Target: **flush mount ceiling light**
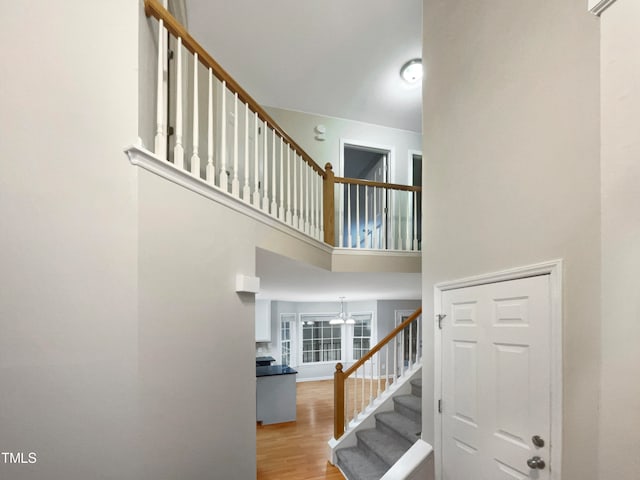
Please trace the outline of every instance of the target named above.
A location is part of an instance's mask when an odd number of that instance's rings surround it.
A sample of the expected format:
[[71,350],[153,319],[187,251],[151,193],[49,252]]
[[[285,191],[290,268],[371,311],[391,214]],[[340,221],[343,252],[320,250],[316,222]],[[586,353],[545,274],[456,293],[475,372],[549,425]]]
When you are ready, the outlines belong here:
[[420,82],[423,76],[423,71],[422,60],[418,57],[407,62],[402,66],[400,71],[400,75],[403,80],[409,84],[415,84]]
[[348,324],[356,324],[355,320],[348,315],[344,310],[344,299],[347,297],[340,297],[341,311],[338,316],[330,320],[329,322],[331,325]]

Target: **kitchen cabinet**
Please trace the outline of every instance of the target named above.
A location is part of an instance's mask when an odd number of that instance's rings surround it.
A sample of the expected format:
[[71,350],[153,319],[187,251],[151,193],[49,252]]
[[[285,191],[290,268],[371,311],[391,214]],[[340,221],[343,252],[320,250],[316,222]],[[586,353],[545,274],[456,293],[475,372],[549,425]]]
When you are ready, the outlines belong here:
[[255,305],[255,342],[271,342],[271,300],[256,300]]

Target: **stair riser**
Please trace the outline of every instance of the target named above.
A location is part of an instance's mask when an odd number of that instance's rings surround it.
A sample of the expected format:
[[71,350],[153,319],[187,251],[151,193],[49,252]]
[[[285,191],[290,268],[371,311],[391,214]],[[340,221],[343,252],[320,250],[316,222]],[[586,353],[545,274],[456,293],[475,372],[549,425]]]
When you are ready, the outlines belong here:
[[400,414],[420,424],[422,423],[421,413],[411,409],[403,405],[396,402],[394,405],[394,410]]
[[421,397],[422,390],[421,387],[417,386],[412,384],[411,389],[412,394],[418,397]]
[[391,466],[381,455],[367,444],[366,443],[359,440],[358,441],[358,447],[369,454],[370,455],[374,455],[390,467]]

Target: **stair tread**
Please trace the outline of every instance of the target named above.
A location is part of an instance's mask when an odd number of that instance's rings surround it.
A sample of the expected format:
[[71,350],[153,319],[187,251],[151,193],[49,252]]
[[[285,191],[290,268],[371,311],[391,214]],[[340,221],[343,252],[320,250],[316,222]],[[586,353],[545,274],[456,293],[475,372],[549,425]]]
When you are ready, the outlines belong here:
[[379,480],[386,472],[390,468],[384,462],[374,455],[366,452],[362,449],[357,447],[349,447],[337,451],[338,464],[345,472],[348,476],[349,480]]
[[409,409],[414,411],[419,414],[421,414],[421,398],[411,394],[412,395],[399,395],[393,398],[393,401]]
[[411,443],[413,443],[420,438],[421,426],[420,424],[394,411],[384,412],[375,415],[376,421],[381,423]]
[[370,450],[374,453],[390,467],[397,462],[402,455],[411,447],[411,442],[398,436],[388,434],[378,429],[368,429],[357,432],[358,444],[362,443]]
[[417,387],[422,388],[422,378],[418,378],[410,381],[411,385],[413,385]]

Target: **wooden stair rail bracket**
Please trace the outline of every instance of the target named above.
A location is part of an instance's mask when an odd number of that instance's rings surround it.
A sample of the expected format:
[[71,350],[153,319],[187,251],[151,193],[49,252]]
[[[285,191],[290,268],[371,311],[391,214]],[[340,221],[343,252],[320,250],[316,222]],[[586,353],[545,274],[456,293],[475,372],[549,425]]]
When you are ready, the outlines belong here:
[[168,11],[156,0],[144,0],[145,13],[147,17],[152,16],[158,20],[163,20],[165,28],[173,35],[182,39],[182,45],[192,53],[198,55],[198,59],[207,69],[211,68],[214,75],[221,81],[225,81],[228,89],[233,93],[237,93],[239,99],[246,104],[248,104],[251,111],[257,113],[260,119],[268,123],[275,133],[295,149],[305,162],[313,168],[319,176],[325,177],[324,171],[274,120],[222,67],[210,55]]
[[344,407],[345,401],[344,396],[346,379],[352,374],[368,360],[399,334],[422,314],[422,308],[420,307],[403,322],[397,326],[386,336],[349,368],[343,372],[343,366],[340,362],[336,366],[336,370],[334,374],[334,437],[336,440],[344,434],[344,422],[345,414]]
[[329,245],[335,246],[335,218],[334,195],[334,191],[335,177],[331,163],[327,163],[325,166],[325,175],[323,179],[323,215],[324,242]]

